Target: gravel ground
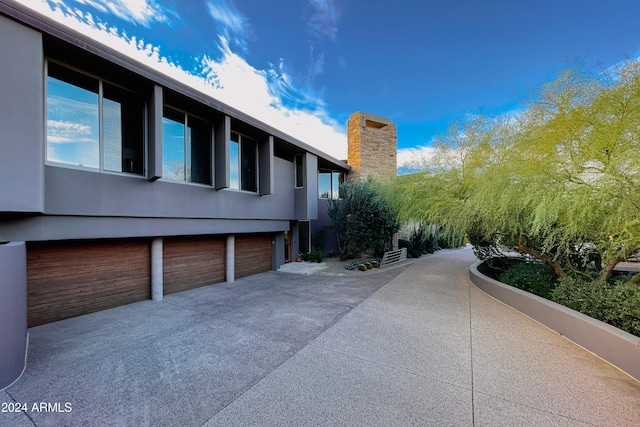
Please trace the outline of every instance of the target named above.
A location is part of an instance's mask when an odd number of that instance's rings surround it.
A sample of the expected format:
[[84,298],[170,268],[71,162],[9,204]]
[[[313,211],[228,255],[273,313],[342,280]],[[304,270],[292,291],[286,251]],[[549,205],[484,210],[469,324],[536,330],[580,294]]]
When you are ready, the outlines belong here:
[[[362,262],[370,260],[371,258],[350,259],[345,261],[341,261],[337,257],[333,258],[326,258],[322,261],[327,264],[327,268],[313,273],[313,274],[328,275],[359,275],[374,274],[381,270],[375,268],[368,270],[364,272],[356,269],[354,270],[349,270],[345,269],[345,265],[355,262]],[[406,261],[401,264],[403,264],[408,261]]]

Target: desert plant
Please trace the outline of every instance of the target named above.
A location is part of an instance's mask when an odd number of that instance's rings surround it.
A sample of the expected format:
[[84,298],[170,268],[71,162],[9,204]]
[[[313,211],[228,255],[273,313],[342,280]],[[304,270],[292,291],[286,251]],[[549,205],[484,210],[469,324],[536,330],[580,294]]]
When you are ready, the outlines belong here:
[[378,256],[389,248],[392,237],[399,228],[396,211],[376,187],[374,181],[342,184],[340,188],[341,199],[328,199],[328,213],[335,231],[342,260],[357,257],[360,253],[372,250]]
[[316,259],[315,254],[311,252],[304,252],[300,254],[300,258],[304,261],[309,262],[314,262]]
[[413,245],[411,241],[403,239],[399,239],[398,242],[398,249],[407,248],[407,256],[410,258],[417,258],[421,256],[422,255],[421,251],[417,250]]
[[423,254],[431,253],[435,252],[437,244],[437,238],[428,229],[430,228],[422,221],[413,231],[409,239],[414,249],[419,252]]
[[[557,78],[531,92],[517,113],[493,117],[469,113],[432,143],[434,154],[424,166],[425,172],[400,177],[396,192],[402,218],[441,225],[441,247],[465,235],[477,234],[480,240],[490,241],[495,236],[500,236],[500,244],[538,259],[553,268],[557,277],[568,275],[577,269],[583,272],[596,271],[603,282],[610,278],[617,264],[640,253],[640,220],[638,216],[640,172],[638,166],[638,128],[640,105],[640,61],[629,60],[611,68],[597,71],[578,61],[558,74]],[[485,246],[478,253],[482,255],[496,247]]]

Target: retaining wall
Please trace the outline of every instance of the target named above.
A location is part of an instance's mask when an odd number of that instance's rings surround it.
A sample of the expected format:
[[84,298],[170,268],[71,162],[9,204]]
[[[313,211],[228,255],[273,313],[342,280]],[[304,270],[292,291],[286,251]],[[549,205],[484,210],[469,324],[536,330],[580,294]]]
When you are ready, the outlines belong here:
[[471,281],[479,288],[491,296],[508,305],[553,330],[619,368],[631,376],[640,381],[640,338],[603,322],[566,307],[533,294],[502,283],[481,273],[483,262],[478,262],[470,267],[469,274]]
[[27,331],[27,292],[26,269],[26,247],[24,242],[12,242],[4,243],[0,242],[0,391],[9,386],[20,377],[25,367],[28,338]]

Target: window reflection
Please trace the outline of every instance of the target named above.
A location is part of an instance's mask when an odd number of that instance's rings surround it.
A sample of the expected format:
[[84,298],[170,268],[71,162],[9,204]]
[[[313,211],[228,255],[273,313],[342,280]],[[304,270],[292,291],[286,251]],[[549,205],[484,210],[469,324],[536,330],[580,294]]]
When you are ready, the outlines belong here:
[[[94,168],[99,168],[99,136],[98,81],[51,64],[49,75],[47,81],[47,160],[55,162]],[[71,79],[75,84],[68,83]]]
[[321,198],[327,198],[338,199],[340,195],[339,192],[340,185],[344,183],[344,173],[339,171],[319,170],[319,176],[318,180],[319,196]]
[[252,139],[236,132],[232,132],[230,143],[230,188],[253,192],[257,192],[258,175],[257,150],[257,143]]
[[[47,61],[47,161],[109,171],[144,174],[144,100],[135,93],[65,67],[52,61]],[[103,155],[100,159],[101,145]]]
[[163,177],[175,180],[185,180],[185,165],[184,161],[185,155],[184,151],[185,139],[185,135],[184,114],[165,107],[162,123],[163,155]]
[[236,132],[231,134],[230,149],[230,188],[235,189],[239,189],[239,136]]
[[319,191],[319,198],[330,198],[332,189],[331,182],[331,172],[324,172],[320,171],[319,174],[319,179],[318,183]]
[[163,176],[169,179],[210,185],[212,181],[211,176],[211,133],[212,126],[207,122],[187,114],[165,106],[163,116]]

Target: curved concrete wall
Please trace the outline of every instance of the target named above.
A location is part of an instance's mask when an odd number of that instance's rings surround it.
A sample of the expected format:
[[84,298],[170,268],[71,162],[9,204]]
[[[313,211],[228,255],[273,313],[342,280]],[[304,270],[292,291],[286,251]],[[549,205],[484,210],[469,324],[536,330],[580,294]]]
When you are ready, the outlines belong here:
[[0,390],[5,389],[19,378],[24,370],[27,350],[27,294],[26,271],[26,246],[24,242],[0,243],[0,361]]
[[640,338],[603,322],[556,303],[492,279],[479,271],[482,267],[482,262],[478,262],[470,267],[469,275],[472,282],[479,288],[491,296],[512,307],[602,358],[630,375],[640,381]]

